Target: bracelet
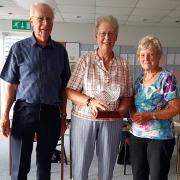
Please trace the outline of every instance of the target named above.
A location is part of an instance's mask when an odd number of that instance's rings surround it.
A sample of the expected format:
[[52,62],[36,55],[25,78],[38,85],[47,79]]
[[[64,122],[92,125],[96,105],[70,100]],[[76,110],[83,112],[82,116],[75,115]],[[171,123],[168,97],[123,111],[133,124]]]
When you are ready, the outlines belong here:
[[152,111],[151,115],[153,120],[156,120],[157,118],[154,111],[153,113]]
[[61,118],[66,118],[67,117],[67,113],[63,112],[59,115],[61,115]]
[[89,106],[92,99],[91,97],[87,99],[86,104],[88,106]]

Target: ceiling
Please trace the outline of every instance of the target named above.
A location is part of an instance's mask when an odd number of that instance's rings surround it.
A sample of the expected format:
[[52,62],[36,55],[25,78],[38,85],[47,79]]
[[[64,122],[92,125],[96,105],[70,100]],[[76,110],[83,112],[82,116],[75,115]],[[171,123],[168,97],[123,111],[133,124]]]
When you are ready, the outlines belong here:
[[[99,16],[104,15],[110,14],[114,16],[119,20],[119,24],[128,25],[157,26],[161,26],[180,27],[180,0],[44,0],[44,2],[50,3],[54,7],[55,11],[55,21],[64,22],[89,23],[94,23],[96,18]],[[31,4],[39,0],[0,0],[0,19],[28,19],[29,15],[29,8]]]

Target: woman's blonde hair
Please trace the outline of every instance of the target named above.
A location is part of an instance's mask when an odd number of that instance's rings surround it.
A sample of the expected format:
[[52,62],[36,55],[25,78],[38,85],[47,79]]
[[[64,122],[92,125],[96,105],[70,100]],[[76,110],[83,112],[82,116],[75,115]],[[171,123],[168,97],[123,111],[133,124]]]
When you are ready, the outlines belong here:
[[114,16],[110,15],[105,15],[107,16],[101,16],[97,18],[96,25],[96,32],[95,32],[97,35],[99,27],[101,24],[101,23],[106,22],[110,24],[111,24],[115,31],[116,35],[118,35],[119,27],[118,21],[117,20]]
[[148,35],[144,37],[139,41],[139,42],[136,54],[137,56],[137,58],[139,58],[140,52],[141,50],[146,49],[150,49],[154,50],[157,54],[157,55],[159,58],[160,60],[162,53],[162,47],[161,43],[159,39],[153,35]]

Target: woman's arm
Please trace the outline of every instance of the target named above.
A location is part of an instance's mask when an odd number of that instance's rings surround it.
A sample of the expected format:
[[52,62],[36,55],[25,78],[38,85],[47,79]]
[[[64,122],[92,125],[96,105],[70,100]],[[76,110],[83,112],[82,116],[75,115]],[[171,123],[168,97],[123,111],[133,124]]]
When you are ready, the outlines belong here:
[[177,115],[178,114],[180,114],[180,99],[178,98],[176,99],[174,99],[168,102],[168,104],[165,109],[160,110],[152,112],[146,112],[136,113],[132,116],[132,120],[136,122],[137,123],[142,124],[147,121],[152,120],[161,120],[166,119],[164,120],[170,119]]
[[118,110],[120,113],[121,114],[124,116],[126,114],[128,114],[126,113],[132,109],[133,101],[133,97],[125,97],[123,98],[122,98],[119,104]]
[[105,109],[109,107],[104,103],[100,101],[86,95],[78,91],[74,90],[70,88],[66,88],[66,92],[68,99],[69,99],[74,103],[78,105],[88,106],[93,110],[95,114],[97,113],[98,109],[103,110],[107,110]]
[[154,119],[170,119],[180,113],[180,99],[178,98],[176,99],[174,99],[168,102],[167,108],[153,112],[150,113],[151,118]]
[[70,88],[66,88],[66,92],[68,99],[69,99],[74,103],[80,105],[87,105],[87,102],[90,97],[86,96],[86,95],[81,93],[81,92],[74,90]]

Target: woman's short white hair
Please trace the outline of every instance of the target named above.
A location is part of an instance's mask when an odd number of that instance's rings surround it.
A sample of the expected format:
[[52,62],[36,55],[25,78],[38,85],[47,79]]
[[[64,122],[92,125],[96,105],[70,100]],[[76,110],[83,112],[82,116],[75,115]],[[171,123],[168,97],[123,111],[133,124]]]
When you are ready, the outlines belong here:
[[101,24],[101,23],[106,22],[110,23],[114,29],[116,34],[117,35],[118,35],[119,27],[118,21],[117,20],[114,16],[110,15],[105,15],[107,16],[101,16],[97,18],[96,25],[96,32],[95,32],[97,35],[99,27]]
[[144,49],[146,50],[147,49],[151,49],[155,51],[159,58],[160,59],[162,55],[162,47],[161,43],[159,39],[153,35],[148,35],[144,37],[139,41],[139,42],[136,54],[137,55],[137,59],[138,57],[139,59],[140,51]]

